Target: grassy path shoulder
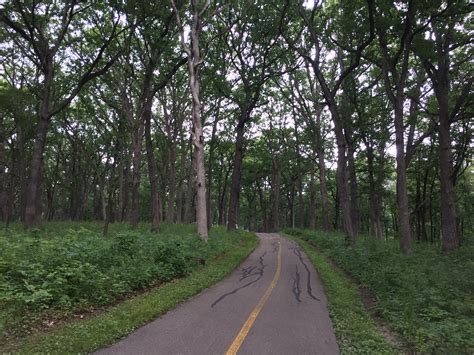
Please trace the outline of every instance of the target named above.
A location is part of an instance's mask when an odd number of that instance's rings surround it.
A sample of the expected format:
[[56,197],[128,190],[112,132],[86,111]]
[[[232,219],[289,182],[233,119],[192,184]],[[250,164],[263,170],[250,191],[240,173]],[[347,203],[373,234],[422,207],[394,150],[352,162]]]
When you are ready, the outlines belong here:
[[378,331],[374,322],[364,306],[357,288],[344,274],[343,272],[332,265],[325,256],[324,256],[308,243],[300,238],[286,234],[285,236],[296,241],[302,248],[319,274],[323,282],[328,299],[328,308],[333,324],[340,349],[342,354],[364,353],[379,354],[392,354],[397,352],[385,339],[382,334]]
[[206,265],[183,278],[169,282],[146,293],[124,302],[97,316],[86,320],[74,321],[47,332],[35,334],[25,338],[20,343],[7,350],[22,353],[87,353],[111,343],[150,321],[222,279],[233,271],[255,248],[259,244],[256,235],[246,233],[242,237],[241,242],[223,254],[218,256],[210,261]]

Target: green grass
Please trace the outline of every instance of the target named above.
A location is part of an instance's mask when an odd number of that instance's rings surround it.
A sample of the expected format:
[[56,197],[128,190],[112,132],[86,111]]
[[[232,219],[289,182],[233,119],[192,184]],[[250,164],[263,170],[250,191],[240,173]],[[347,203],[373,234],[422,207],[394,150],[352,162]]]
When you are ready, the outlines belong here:
[[302,248],[315,267],[323,282],[325,291],[328,297],[328,308],[336,334],[341,353],[344,354],[393,354],[395,351],[379,332],[376,327],[372,319],[365,308],[361,299],[357,288],[341,271],[335,268],[331,264],[327,259],[313,247],[301,238],[290,235],[287,235],[296,241]]
[[313,244],[345,271],[350,273],[359,282],[371,291],[377,298],[377,311],[403,339],[407,340],[410,345],[422,353],[446,353],[455,354],[474,353],[474,244],[468,240],[459,251],[451,253],[442,253],[437,247],[424,244],[415,244],[411,256],[400,256],[397,240],[379,241],[369,238],[360,237],[355,248],[346,248],[343,236],[335,233],[327,234],[317,231],[288,230],[287,233],[295,235],[309,243]]
[[[135,276],[154,263],[158,265],[157,279],[146,281],[144,285],[163,284],[154,288],[88,319],[69,321],[48,331],[39,331],[15,341],[9,340],[8,344],[0,351],[13,350],[22,353],[81,353],[88,352],[110,343],[158,316],[183,301],[226,276],[257,246],[258,240],[253,234],[242,232],[227,233],[221,227],[211,230],[209,244],[205,245],[196,237],[193,226],[166,226],[160,235],[152,235],[156,241],[150,241],[144,226],[141,232],[122,231],[127,227],[117,228],[117,233],[106,240],[98,236],[88,237],[94,229],[86,229],[83,225],[76,229],[86,235],[85,240],[95,246],[105,244],[98,248],[98,252],[104,252],[104,247],[114,247],[118,240],[128,256],[131,251],[135,263],[144,262],[145,266],[135,268],[130,275]],[[56,228],[47,225],[44,230],[38,232],[41,236],[41,243],[46,243],[46,250],[53,245],[61,245],[57,230],[66,231],[66,240],[77,242],[83,247],[75,238],[71,238],[71,228]],[[131,235],[141,238],[139,249],[143,249],[143,243],[152,243],[144,245],[151,251],[157,250],[161,253],[158,262],[148,263],[147,258],[139,258],[141,251],[136,254],[128,249]],[[78,303],[70,303],[67,309],[60,308],[56,302],[48,303],[50,308],[40,312],[36,315],[43,318],[52,312],[61,314],[82,309],[85,304],[95,306],[96,298],[90,298]],[[163,262],[162,245],[173,246],[179,251],[173,252],[169,249],[164,249],[167,253],[171,252],[172,258],[167,262]],[[28,311],[28,307],[10,308],[10,312],[16,312],[21,316],[21,311]],[[123,262],[123,257],[115,248],[114,262]],[[105,276],[109,270],[96,267],[94,271],[101,270]],[[163,273],[167,277],[173,274],[173,279],[160,277]],[[125,263],[126,268],[130,267],[131,263]],[[143,233],[143,236],[138,236],[134,233]],[[12,236],[3,236],[8,240]],[[65,255],[60,253],[59,259]],[[64,292],[70,291],[65,287]],[[181,278],[175,280],[174,276]],[[127,275],[122,279],[127,280]],[[83,263],[84,259],[79,258]]]

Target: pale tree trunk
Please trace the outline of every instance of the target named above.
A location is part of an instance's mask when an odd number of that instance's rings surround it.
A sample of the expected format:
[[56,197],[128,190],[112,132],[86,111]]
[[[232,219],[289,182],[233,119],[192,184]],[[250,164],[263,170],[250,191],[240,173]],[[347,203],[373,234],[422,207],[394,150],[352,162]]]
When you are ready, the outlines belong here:
[[409,214],[409,209],[407,183],[406,165],[404,139],[403,105],[403,91],[397,97],[394,113],[395,119],[395,126],[396,146],[397,152],[396,157],[397,167],[396,165],[397,177],[396,185],[397,187],[397,204],[399,213],[398,220],[399,237],[400,249],[403,254],[409,254],[411,251],[411,232]]
[[197,229],[198,233],[203,240],[207,242],[208,238],[208,227],[206,197],[206,185],[204,155],[204,139],[201,118],[200,86],[199,69],[201,62],[199,43],[200,35],[202,30],[201,17],[211,2],[207,1],[202,9],[198,9],[198,0],[191,0],[192,14],[191,35],[191,47],[186,46],[184,31],[178,11],[173,1],[172,3],[181,32],[181,42],[183,47],[187,54],[189,76],[189,80],[192,98],[192,120],[193,124],[192,131],[192,139],[195,149],[194,153],[196,174],[196,215]]
[[206,184],[204,158],[204,139],[201,118],[200,85],[198,66],[201,60],[199,45],[199,38],[201,30],[201,20],[199,16],[199,11],[197,7],[197,0],[192,0],[193,12],[193,22],[191,34],[192,40],[191,55],[188,59],[188,64],[190,75],[190,84],[192,99],[193,143],[195,147],[196,171],[196,190],[197,194],[196,211],[196,217],[198,233],[203,240],[207,242],[208,236],[207,205],[206,207]]

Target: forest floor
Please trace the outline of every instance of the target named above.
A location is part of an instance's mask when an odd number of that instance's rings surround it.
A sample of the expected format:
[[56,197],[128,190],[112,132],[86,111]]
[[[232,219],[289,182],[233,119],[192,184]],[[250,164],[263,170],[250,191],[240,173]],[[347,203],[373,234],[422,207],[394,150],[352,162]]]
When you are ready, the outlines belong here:
[[[474,268],[474,243],[467,239],[459,251],[447,254],[440,251],[438,247],[424,244],[415,244],[411,256],[400,256],[397,240],[379,241],[370,238],[360,237],[355,248],[347,248],[341,234],[292,229],[284,232],[295,237],[310,248],[317,249],[338,268],[339,267],[355,281],[369,310],[376,321],[384,327],[381,331],[393,339],[390,342],[407,350],[424,353],[474,353],[474,347]],[[396,336],[391,336],[392,330]]]
[[230,233],[221,228],[212,228],[209,243],[205,244],[197,237],[194,225],[163,225],[159,234],[149,233],[147,225],[142,225],[135,231],[125,224],[112,224],[107,238],[101,235],[102,226],[98,223],[76,223],[56,222],[43,225],[41,229],[25,232],[21,226],[14,225],[0,230],[0,353],[8,351],[62,353],[88,352],[110,343],[163,313],[226,276],[240,264],[259,243],[253,234],[241,231]]

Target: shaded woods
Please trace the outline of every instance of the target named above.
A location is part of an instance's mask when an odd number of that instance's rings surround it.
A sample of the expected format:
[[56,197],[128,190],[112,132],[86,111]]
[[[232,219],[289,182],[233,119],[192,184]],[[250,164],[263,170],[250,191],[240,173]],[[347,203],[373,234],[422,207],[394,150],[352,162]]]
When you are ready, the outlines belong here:
[[208,227],[215,224],[274,232],[284,227],[343,229],[349,244],[355,245],[358,234],[369,234],[377,238],[398,238],[402,253],[410,253],[413,241],[439,243],[445,251],[455,250],[473,230],[472,106],[472,38],[466,25],[473,7],[466,1],[386,1],[316,2],[310,6],[291,1],[271,1],[110,2],[87,4],[74,0],[62,2],[34,2],[4,1],[0,8],[1,67],[0,75],[0,217],[5,224],[20,220],[31,230],[47,220],[104,220],[106,234],[109,222],[128,221],[136,227],[140,221],[152,221],[152,231],[159,231],[161,221],[197,223],[199,234],[206,239]]

